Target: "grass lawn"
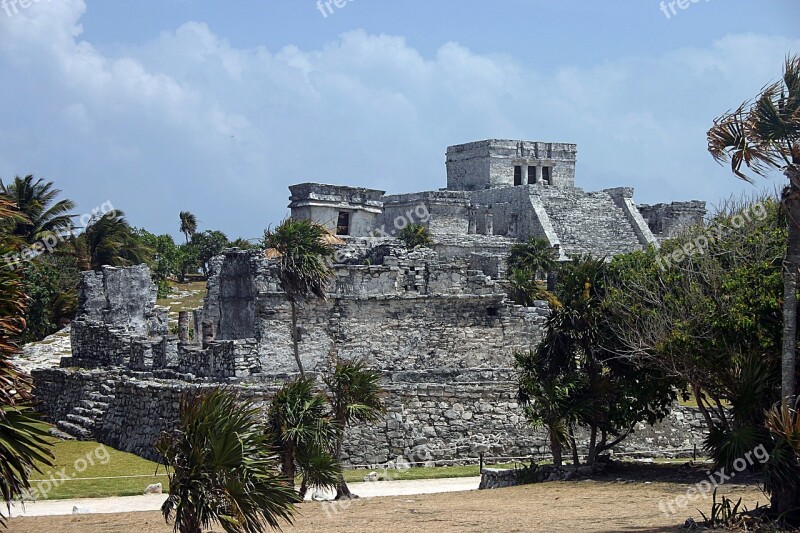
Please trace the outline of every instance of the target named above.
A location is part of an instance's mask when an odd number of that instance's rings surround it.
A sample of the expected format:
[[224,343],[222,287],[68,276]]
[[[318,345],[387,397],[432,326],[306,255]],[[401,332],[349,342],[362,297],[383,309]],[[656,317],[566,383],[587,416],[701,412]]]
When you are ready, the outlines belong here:
[[[37,499],[65,499],[140,495],[148,485],[161,482],[166,490],[168,483],[163,466],[158,469],[159,475],[155,476],[157,464],[129,453],[123,452],[92,442],[66,441],[57,441],[53,448],[55,468],[42,467],[43,474],[34,471],[31,475],[32,494]],[[140,477],[118,479],[120,476],[146,476]],[[113,477],[117,479],[87,479]]]
[[203,300],[207,291],[206,282],[202,281],[198,282],[184,283],[170,282],[168,283],[172,289],[172,293],[167,298],[158,300],[157,305],[169,308],[170,313],[176,314],[180,311],[189,311],[203,306]]

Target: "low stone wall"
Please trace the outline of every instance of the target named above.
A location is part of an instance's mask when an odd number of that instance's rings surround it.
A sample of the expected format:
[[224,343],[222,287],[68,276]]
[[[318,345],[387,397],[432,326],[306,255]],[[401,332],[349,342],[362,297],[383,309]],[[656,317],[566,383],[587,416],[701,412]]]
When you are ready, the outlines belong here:
[[494,469],[486,468],[481,471],[481,480],[479,490],[511,487],[518,485],[517,476],[517,471],[513,469]]
[[[388,375],[385,383],[387,412],[383,421],[376,424],[352,427],[347,431],[342,460],[348,465],[381,465],[400,457],[412,463],[440,462],[446,464],[461,462],[476,462],[482,452],[488,457],[513,457],[544,456],[549,453],[545,433],[530,429],[517,402],[514,383],[509,381],[448,382],[448,376],[429,372]],[[105,412],[98,415],[94,433],[100,441],[119,449],[151,459],[158,459],[152,446],[161,431],[176,425],[180,395],[188,390],[222,384],[202,380],[156,379],[156,374],[125,371],[77,370],[58,368],[34,371],[37,397],[43,402],[41,408],[52,422],[62,421],[80,402],[101,396],[108,405]],[[678,408],[657,427],[641,426],[619,447],[618,451],[647,457],[690,455],[691,446],[702,443],[703,431],[701,416],[690,408]],[[232,379],[226,384],[244,395],[266,403],[286,376],[265,376],[244,380]],[[501,377],[509,370],[472,369],[465,372],[467,376]],[[439,380],[435,382],[391,381],[392,377]]]

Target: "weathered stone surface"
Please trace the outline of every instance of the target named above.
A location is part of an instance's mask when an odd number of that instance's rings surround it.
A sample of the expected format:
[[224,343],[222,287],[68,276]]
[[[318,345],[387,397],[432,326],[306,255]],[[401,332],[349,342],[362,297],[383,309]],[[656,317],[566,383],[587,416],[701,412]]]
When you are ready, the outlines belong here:
[[[363,360],[383,374],[387,407],[385,419],[376,425],[349,428],[342,455],[345,463],[366,465],[476,461],[480,453],[503,458],[547,455],[546,435],[529,429],[516,400],[513,352],[537,347],[550,311],[545,301],[530,307],[515,306],[508,298],[504,259],[513,243],[535,236],[547,239],[562,259],[575,252],[608,257],[655,243],[654,231],[667,232],[676,224],[699,217],[703,204],[636,209],[631,188],[590,192],[574,187],[575,145],[518,141],[485,141],[448,149],[448,190],[386,196],[382,191],[306,183],[291,188],[293,215],[325,223],[331,231],[342,231],[341,223],[348,222],[346,243],[338,248],[328,299],[302,302],[298,315],[298,339],[303,366],[312,376],[328,371],[333,358]],[[61,367],[34,370],[37,394],[48,417],[64,432],[86,440],[91,438],[154,459],[153,443],[161,431],[175,425],[180,395],[195,388],[227,385],[263,403],[295,373],[289,306],[278,282],[277,265],[258,252],[228,250],[210,261],[210,277],[204,307],[180,318],[180,337],[168,334],[166,310],[155,307],[156,289],[145,266],[84,273],[80,288],[80,312],[71,327],[72,356],[61,359]],[[690,410],[678,409],[656,428],[642,427],[619,450],[653,455],[679,453],[702,440],[702,420]],[[409,250],[392,235],[413,221],[427,224],[433,235],[432,248]],[[524,181],[515,186],[515,167],[522,167]],[[192,322],[193,338],[187,341],[188,322]]]

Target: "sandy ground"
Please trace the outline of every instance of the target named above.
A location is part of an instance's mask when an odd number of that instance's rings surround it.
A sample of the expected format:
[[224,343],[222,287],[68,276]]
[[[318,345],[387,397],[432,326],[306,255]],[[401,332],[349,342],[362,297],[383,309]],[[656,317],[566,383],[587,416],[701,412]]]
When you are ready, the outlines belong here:
[[[299,506],[294,525],[286,525],[283,531],[303,533],[340,532],[396,532],[400,533],[443,532],[557,532],[582,531],[599,533],[636,532],[677,532],[687,517],[701,518],[696,507],[708,512],[711,502],[700,499],[672,516],[660,512],[659,503],[683,494],[690,485],[682,482],[648,482],[634,481],[587,481],[539,484],[498,490],[367,498],[343,503],[326,503],[308,502]],[[168,533],[173,529],[165,523],[157,511],[120,514],[76,515],[68,516],[12,519],[9,525],[12,532],[83,533],[107,532]],[[764,504],[765,498],[757,486],[728,484],[719,491],[736,499],[741,498],[752,509],[757,501]]]
[[[73,514],[73,508],[77,506],[83,514],[109,514],[142,511],[158,511],[166,498],[166,495],[147,495],[141,496],[86,499],[41,501],[27,504],[23,507],[19,505],[12,506],[11,517],[33,517],[67,515]],[[420,480],[401,480],[367,483],[349,483],[350,490],[364,499],[383,496],[397,496],[469,491],[477,488],[480,482],[480,477]],[[333,499],[335,490],[326,495],[329,499]],[[310,490],[306,498],[310,501],[313,495]]]

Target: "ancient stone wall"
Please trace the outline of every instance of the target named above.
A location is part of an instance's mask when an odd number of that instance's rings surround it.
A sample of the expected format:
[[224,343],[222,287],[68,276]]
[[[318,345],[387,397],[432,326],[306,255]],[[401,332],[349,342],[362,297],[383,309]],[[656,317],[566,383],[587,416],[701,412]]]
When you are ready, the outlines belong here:
[[705,201],[690,201],[688,202],[675,202],[667,204],[663,203],[654,205],[643,204],[638,206],[640,213],[659,242],[676,235],[683,229],[702,222],[707,212]]
[[[519,407],[513,382],[495,380],[509,375],[507,370],[485,369],[435,375],[429,372],[386,374],[385,382],[387,413],[381,423],[352,427],[346,435],[343,458],[346,465],[380,465],[401,457],[413,462],[466,460],[475,459],[483,452],[488,457],[523,457],[549,454],[545,433],[531,430]],[[65,369],[34,370],[37,393],[49,418],[54,421],[72,417],[86,418],[85,408],[80,416],[72,414],[76,405],[94,406],[96,419],[90,437],[119,449],[157,460],[157,454],[151,446],[163,429],[175,427],[180,396],[188,390],[217,385],[207,380],[170,379],[158,378],[156,374],[109,371],[72,371]],[[651,457],[678,455],[687,456],[694,445],[701,445],[703,436],[702,416],[694,409],[677,406],[668,418],[654,428],[641,424],[632,436],[621,444],[617,451]],[[244,397],[253,399],[265,406],[284,377],[240,381],[229,384]],[[470,378],[482,378],[483,381],[469,382]]]
[[473,191],[497,187],[514,186],[514,165],[522,166],[523,173],[523,184],[527,183],[528,166],[538,167],[539,174],[544,166],[551,168],[551,186],[560,187],[574,187],[575,167],[577,148],[574,144],[503,140],[486,140],[460,145],[452,146],[447,149],[447,189]]

